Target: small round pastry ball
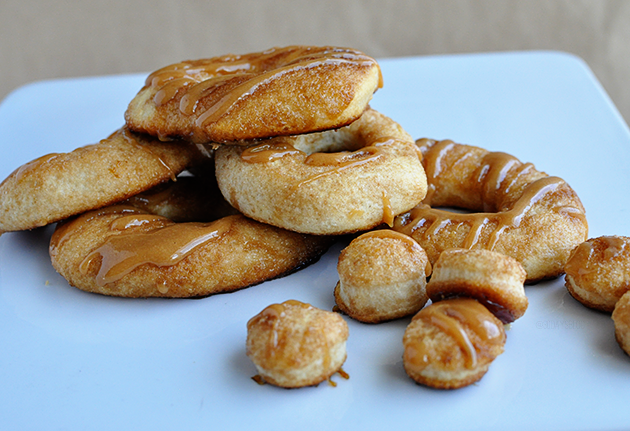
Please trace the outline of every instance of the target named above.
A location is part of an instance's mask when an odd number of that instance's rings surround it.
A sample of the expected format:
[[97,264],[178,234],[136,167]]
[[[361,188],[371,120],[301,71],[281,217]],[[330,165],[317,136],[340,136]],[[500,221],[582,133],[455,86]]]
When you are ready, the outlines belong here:
[[528,300],[525,294],[524,284],[526,277],[526,273],[521,264],[513,258],[503,254],[487,250],[450,249],[442,252],[434,265],[433,272],[426,289],[430,299],[435,302],[450,298],[465,297],[476,299],[484,305],[498,318],[504,323],[509,323],[521,317],[525,312],[528,306]]
[[454,389],[464,387],[480,380],[486,373],[490,365],[499,354],[503,353],[506,337],[503,324],[484,306],[474,299],[460,298],[441,301],[427,306],[415,315],[405,331],[403,338],[404,353],[403,364],[408,375],[419,384],[440,389]]
[[619,346],[623,349],[626,354],[630,355],[630,290],[623,295],[621,297],[617,302],[612,313],[612,318],[614,322],[615,332],[615,336]]
[[247,322],[246,354],[254,363],[260,376],[267,383],[286,388],[295,388],[316,385],[327,379],[340,369],[346,358],[346,343],[348,336],[348,326],[342,317],[337,313],[322,310],[305,303],[294,300],[289,300],[279,304],[271,304]]
[[621,296],[630,289],[630,238],[621,236],[602,236],[597,238],[589,239],[575,248],[565,266],[565,284],[570,294],[584,305],[590,308],[610,313]]
[[336,304],[340,310],[356,320],[368,323],[376,323],[413,314],[422,308],[428,300],[425,292],[426,278],[431,268],[425,251],[409,236],[390,230],[385,229],[365,233],[356,238],[341,252],[338,262],[339,281],[334,292]]

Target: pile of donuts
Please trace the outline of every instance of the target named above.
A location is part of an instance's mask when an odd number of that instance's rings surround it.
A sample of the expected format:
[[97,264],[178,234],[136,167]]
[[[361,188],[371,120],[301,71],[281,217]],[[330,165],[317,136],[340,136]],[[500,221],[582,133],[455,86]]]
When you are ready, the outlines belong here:
[[[49,250],[53,267],[73,286],[89,292],[122,297],[199,297],[241,289],[292,273],[316,261],[341,236],[353,238],[338,258],[339,283],[334,289],[335,311],[325,311],[294,299],[268,306],[247,322],[247,353],[259,372],[258,380],[288,388],[316,385],[341,370],[347,356],[348,326],[342,315],[371,324],[414,315],[403,337],[405,371],[416,382],[436,388],[458,388],[478,381],[505,346],[505,326],[522,316],[528,305],[524,284],[561,276],[573,251],[587,239],[588,226],[580,198],[563,179],[545,174],[507,154],[444,140],[413,139],[398,123],[368,106],[373,94],[384,85],[378,62],[357,50],[334,47],[292,46],[243,55],[228,55],[173,64],[151,73],[124,113],[125,125],[103,140],[68,153],[49,154],[19,167],[0,184],[0,232],[27,230],[56,223]],[[457,207],[467,212],[447,211],[439,207]]]

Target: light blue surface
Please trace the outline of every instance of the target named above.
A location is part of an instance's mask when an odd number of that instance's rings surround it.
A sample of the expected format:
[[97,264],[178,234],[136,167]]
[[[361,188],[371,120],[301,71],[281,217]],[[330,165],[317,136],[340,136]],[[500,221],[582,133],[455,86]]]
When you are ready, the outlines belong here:
[[[333,305],[332,290],[337,280],[336,263],[341,244],[334,247],[319,263],[288,277],[231,294],[196,300],[126,300],[88,294],[70,287],[52,268],[47,251],[51,227],[30,232],[5,234],[0,237],[0,425],[3,430],[147,430],[270,429],[356,430],[411,429],[434,430],[609,430],[630,428],[630,360],[615,343],[611,318],[584,308],[567,294],[562,279],[527,287],[530,306],[524,317],[510,326],[506,348],[480,383],[457,391],[435,391],[414,384],[403,372],[401,339],[408,319],[381,325],[363,325],[349,320],[348,360],[344,366],[351,379],[334,378],[339,384],[289,391],[253,383],[254,368],[245,355],[246,321],[267,305],[295,298],[329,310]],[[415,137],[446,138],[512,154],[570,182],[586,206],[591,236],[611,234],[630,235],[630,132],[589,69],[577,58],[557,52],[527,52],[392,59],[381,60],[385,85],[375,96],[371,105],[399,122]],[[122,125],[126,105],[143,83],[144,76],[134,75],[38,82],[16,90],[0,104],[0,179],[18,166],[46,153],[67,151],[100,140]]]

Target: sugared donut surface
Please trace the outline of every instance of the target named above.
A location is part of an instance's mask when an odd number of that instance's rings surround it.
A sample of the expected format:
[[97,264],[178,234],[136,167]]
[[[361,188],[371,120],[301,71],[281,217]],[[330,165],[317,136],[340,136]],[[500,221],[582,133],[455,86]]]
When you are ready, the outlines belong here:
[[510,323],[519,318],[524,314],[528,306],[528,300],[525,294],[524,283],[526,276],[525,270],[516,260],[506,255],[488,250],[480,249],[471,250],[465,249],[449,249],[441,253],[433,268],[431,278],[426,288],[427,295],[434,303],[445,299],[463,297],[476,299],[485,306],[500,320],[504,323]]
[[302,235],[259,223],[240,215],[227,216],[211,222],[175,222],[128,205],[115,205],[89,212],[59,224],[51,239],[50,254],[54,268],[72,285],[82,290],[111,296],[132,297],[202,297],[217,293],[233,291],[288,274],[318,259],[330,244],[328,238]]
[[571,295],[587,307],[610,313],[621,296],[630,289],[630,238],[622,236],[602,236],[588,240],[576,246],[565,266],[565,284]]
[[303,233],[332,235],[367,230],[384,223],[391,224],[394,216],[412,208],[426,195],[426,177],[412,139],[397,123],[375,110],[369,109],[356,121],[342,129],[292,137],[279,137],[248,146],[221,146],[216,153],[216,173],[219,186],[227,201],[244,214],[259,221]]
[[[556,277],[564,272],[564,265],[574,247],[587,239],[588,227],[583,206],[575,191],[562,179],[537,171],[531,163],[524,163],[505,153],[488,151],[478,147],[454,143],[449,140],[440,141],[421,139],[415,142],[422,153],[429,186],[426,199],[420,205],[396,218],[394,229],[413,236],[426,251],[433,264],[441,252],[450,248],[478,248],[492,250],[515,258],[525,268],[528,282]],[[435,207],[455,207],[477,212],[458,213]]]
[[425,290],[427,277],[431,271],[426,253],[415,241],[408,236],[389,229],[383,229],[364,233],[353,240],[340,254],[337,267],[339,281],[334,291],[335,302],[340,310],[354,319],[368,323],[376,323],[414,314],[422,308],[428,300]]
[[296,300],[289,300],[279,304],[271,304],[247,322],[246,354],[252,360],[264,382],[286,388],[293,388],[316,385],[327,379],[340,370],[346,359],[346,342],[348,338],[348,326],[342,317],[337,313],[326,311]]
[[467,298],[444,300],[424,308],[415,315],[405,331],[403,338],[404,353],[403,364],[408,375],[419,384],[440,389],[454,389],[463,387],[478,381],[485,375],[494,359],[503,352],[506,339],[503,324],[485,307],[475,300]]
[[615,305],[612,315],[612,319],[614,323],[615,337],[619,345],[627,355],[630,355],[630,290],[622,295]]
[[16,231],[40,227],[92,209],[101,207],[120,201],[172,179],[183,170],[202,158],[198,146],[182,143],[165,143],[153,138],[133,133],[123,128],[97,144],[85,146],[68,153],[56,153],[45,155],[18,168],[0,184],[0,232]]
[[291,46],[241,55],[228,55],[206,59],[187,61],[167,66],[149,75],[144,86],[130,103],[125,116],[127,124],[132,130],[149,133],[162,139],[180,138],[195,142],[226,142],[307,133],[341,127],[355,120],[365,109],[373,94],[382,84],[381,69],[375,60],[356,50],[334,47]]

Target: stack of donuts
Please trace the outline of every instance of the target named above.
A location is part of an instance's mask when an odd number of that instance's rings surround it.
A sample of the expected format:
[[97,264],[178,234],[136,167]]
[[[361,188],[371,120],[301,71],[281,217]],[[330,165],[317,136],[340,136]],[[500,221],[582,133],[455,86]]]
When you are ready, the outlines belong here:
[[[228,55],[173,64],[151,73],[124,113],[125,125],[100,142],[68,153],[50,154],[19,167],[0,185],[0,232],[24,230],[56,223],[49,250],[54,268],[74,286],[85,291],[121,297],[199,297],[244,288],[297,270],[317,260],[340,235],[357,235],[339,257],[339,282],[333,292],[337,312],[324,311],[295,300],[269,306],[248,322],[247,352],[265,381],[284,387],[315,385],[339,371],[346,357],[347,326],[340,313],[362,322],[376,323],[414,315],[403,338],[405,370],[414,380],[433,387],[450,388],[465,386],[481,378],[506,341],[503,325],[520,317],[527,307],[523,284],[561,276],[572,251],[587,238],[588,229],[583,207],[575,191],[561,178],[550,176],[510,155],[452,142],[423,139],[415,140],[393,120],[371,108],[368,103],[383,83],[379,63],[357,50],[334,47],[292,46],[243,55]],[[467,212],[447,211],[436,207],[459,207]]]

